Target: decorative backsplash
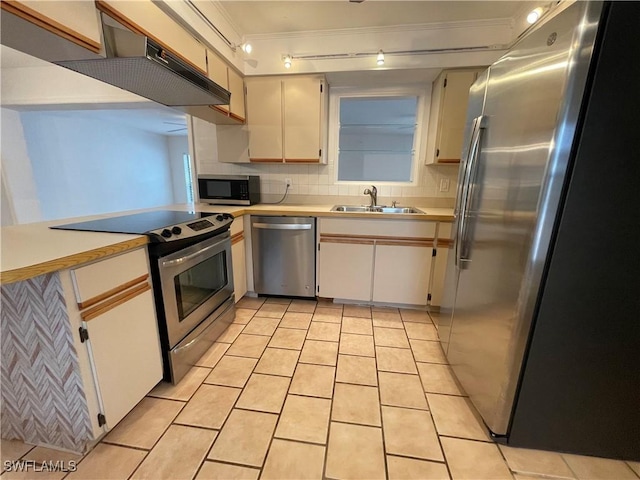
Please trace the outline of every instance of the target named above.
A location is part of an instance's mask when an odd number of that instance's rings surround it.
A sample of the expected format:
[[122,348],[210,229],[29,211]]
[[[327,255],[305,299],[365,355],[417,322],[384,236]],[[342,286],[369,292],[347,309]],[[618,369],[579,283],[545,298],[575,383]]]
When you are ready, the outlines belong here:
[[58,273],[51,273],[20,282],[4,285],[1,289],[1,310],[0,314],[2,335],[1,360],[2,403],[0,414],[1,418],[2,438],[23,440],[28,443],[54,446],[74,451],[83,452],[92,437],[90,420],[69,320]]

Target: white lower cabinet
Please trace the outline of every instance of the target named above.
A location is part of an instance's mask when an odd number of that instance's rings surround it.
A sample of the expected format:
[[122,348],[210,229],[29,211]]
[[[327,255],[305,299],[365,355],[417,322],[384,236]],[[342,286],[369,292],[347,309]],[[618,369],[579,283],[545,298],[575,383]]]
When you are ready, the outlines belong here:
[[87,343],[93,363],[96,378],[107,428],[112,428],[162,379],[162,363],[157,331],[157,324],[151,290],[147,290],[96,317],[84,322],[89,337]]
[[318,266],[319,271],[318,278],[318,293],[319,297],[349,299],[353,300],[370,301],[374,254],[374,245],[372,241],[368,244],[360,243],[340,243],[329,240],[321,241]]
[[319,218],[318,296],[368,302],[415,305],[426,305],[429,293],[436,226],[435,222],[407,220],[328,218]]
[[232,243],[231,252],[233,267],[235,301],[238,302],[247,292],[246,254],[245,250],[246,248],[244,234],[244,217],[240,216],[235,219],[231,226],[231,241]]
[[433,248],[431,246],[393,245],[377,244],[375,252],[375,273],[373,285],[373,302],[425,305],[427,301],[431,271],[431,265]]
[[93,379],[98,407],[98,428],[112,429],[162,378],[162,360],[154,300],[150,282],[146,248],[143,247],[72,269],[70,277],[75,295],[76,305],[67,305],[71,318],[77,318],[79,323],[80,349],[85,345],[88,363]]

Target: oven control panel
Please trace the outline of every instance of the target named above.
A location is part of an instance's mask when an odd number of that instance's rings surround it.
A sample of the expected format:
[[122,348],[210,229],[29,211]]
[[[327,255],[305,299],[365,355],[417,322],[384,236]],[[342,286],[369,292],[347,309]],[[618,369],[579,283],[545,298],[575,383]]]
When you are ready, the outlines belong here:
[[228,230],[234,218],[233,215],[226,213],[207,213],[201,212],[202,217],[207,217],[195,221],[191,221],[173,225],[169,225],[146,233],[150,238],[151,242],[156,243],[177,241],[197,237],[204,235],[217,234]]

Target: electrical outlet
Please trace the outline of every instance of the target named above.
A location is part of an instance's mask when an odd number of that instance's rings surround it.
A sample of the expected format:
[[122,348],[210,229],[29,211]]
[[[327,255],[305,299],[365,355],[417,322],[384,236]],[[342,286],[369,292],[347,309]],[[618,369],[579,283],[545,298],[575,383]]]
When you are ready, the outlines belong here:
[[292,186],[292,182],[291,178],[285,178],[285,182],[286,186],[290,187]]
[[450,187],[450,180],[447,178],[443,178],[440,180],[440,184],[439,191],[442,192],[448,192]]

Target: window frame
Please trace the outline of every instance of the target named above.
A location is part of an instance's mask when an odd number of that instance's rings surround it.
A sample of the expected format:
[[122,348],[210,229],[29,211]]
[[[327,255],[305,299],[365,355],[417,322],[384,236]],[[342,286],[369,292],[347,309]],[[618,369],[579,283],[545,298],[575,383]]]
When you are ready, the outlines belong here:
[[[419,177],[421,162],[424,157],[426,147],[425,143],[426,137],[425,128],[427,104],[429,100],[427,88],[419,86],[408,86],[397,88],[374,88],[344,87],[332,88],[330,92],[329,106],[328,145],[327,149],[328,157],[328,163],[333,166],[333,183],[339,185],[359,185],[373,182],[377,185],[384,186],[395,186],[406,187],[419,186],[420,182]],[[374,97],[406,97],[409,96],[417,97],[416,122],[413,143],[413,154],[410,180],[402,182],[393,181],[365,180],[338,180],[339,164],[340,104],[341,98]]]

